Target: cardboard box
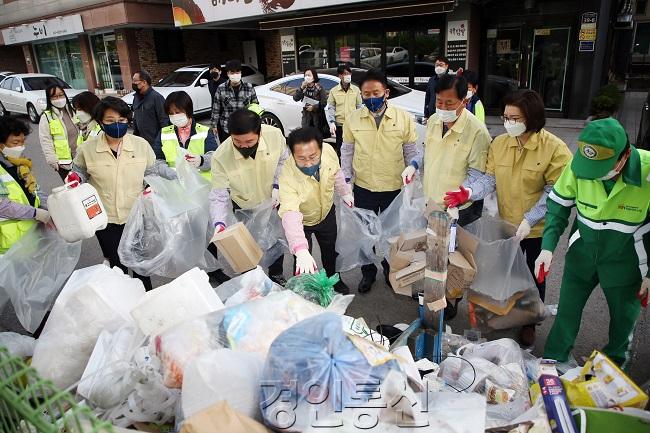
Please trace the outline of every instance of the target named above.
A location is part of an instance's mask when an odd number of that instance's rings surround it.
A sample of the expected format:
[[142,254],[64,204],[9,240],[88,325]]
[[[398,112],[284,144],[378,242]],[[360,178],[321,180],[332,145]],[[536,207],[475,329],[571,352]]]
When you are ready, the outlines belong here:
[[401,241],[400,250],[405,251],[405,250],[426,251],[427,249],[427,238],[426,229],[422,229],[417,231],[401,235]]
[[524,296],[525,292],[519,292],[515,294],[506,301],[498,302],[485,295],[474,292],[471,292],[469,296],[469,301],[495,314],[502,316],[507,315],[513,308],[518,300]]
[[409,266],[413,261],[415,254],[415,250],[411,250],[407,251],[396,251],[389,256],[390,271],[395,272],[399,271]]
[[449,255],[449,263],[447,272],[446,295],[448,299],[456,299],[462,297],[466,289],[469,288],[475,277],[477,271],[477,267],[474,258],[474,254],[478,245],[478,240],[472,235],[461,227],[457,227],[456,237],[458,241],[458,249]]
[[389,279],[394,290],[405,288],[420,280],[424,279],[425,263],[423,262],[413,262],[407,267],[397,272],[389,274]]
[[223,255],[235,272],[240,273],[248,271],[256,267],[264,254],[243,223],[240,222],[213,236],[212,242],[217,246],[219,253]]

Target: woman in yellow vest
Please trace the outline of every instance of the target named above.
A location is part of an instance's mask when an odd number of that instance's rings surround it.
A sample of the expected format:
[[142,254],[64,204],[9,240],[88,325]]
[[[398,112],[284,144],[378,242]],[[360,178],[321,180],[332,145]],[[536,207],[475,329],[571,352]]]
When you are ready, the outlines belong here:
[[50,223],[50,216],[47,210],[40,208],[41,200],[38,195],[38,186],[35,178],[31,171],[32,161],[23,156],[25,148],[25,138],[29,133],[29,128],[25,123],[13,118],[0,118],[0,125],[0,255],[4,253],[17,241],[37,222]]
[[78,131],[74,121],[74,110],[63,88],[56,83],[47,87],[45,91],[46,97],[46,108],[41,116],[39,126],[39,138],[46,161],[59,175],[64,180],[71,169],[72,160],[76,154]]
[[100,100],[93,92],[85,91],[73,97],[72,102],[75,112],[76,125],[79,131],[78,137],[76,143],[77,147],[81,146],[83,143],[92,138],[98,136],[101,131],[101,127],[92,117],[95,109]]
[[[523,90],[506,97],[504,101],[505,107],[503,116],[506,133],[495,138],[489,150],[485,173],[472,182],[460,187],[460,191],[447,191],[444,201],[450,207],[456,207],[470,200],[480,200],[496,190],[500,217],[517,227],[516,235],[520,240],[520,246],[525,254],[530,272],[534,273],[535,261],[541,250],[547,197],[565,167],[571,160],[571,152],[563,141],[545,129],[545,110],[542,98],[534,90]],[[521,343],[527,346],[533,345],[535,337],[535,326],[526,326],[521,331]],[[545,300],[545,284],[536,281],[541,300]]]
[[157,159],[166,161],[168,166],[174,168],[178,157],[181,153],[189,163],[200,171],[201,175],[210,180],[211,161],[213,152],[217,149],[218,143],[210,127],[199,124],[193,117],[193,103],[191,97],[184,91],[177,91],[169,94],[165,101],[165,109],[170,119],[172,125],[162,128],[160,135],[153,145],[153,149]]

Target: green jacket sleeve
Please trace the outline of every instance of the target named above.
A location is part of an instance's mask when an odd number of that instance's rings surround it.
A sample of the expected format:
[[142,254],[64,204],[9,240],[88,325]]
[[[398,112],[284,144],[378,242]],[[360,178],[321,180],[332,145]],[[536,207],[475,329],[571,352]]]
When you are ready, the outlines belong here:
[[542,243],[542,250],[554,251],[558,243],[560,238],[567,226],[571,211],[575,205],[576,193],[576,178],[569,165],[567,165],[551,191],[547,200],[547,211]]

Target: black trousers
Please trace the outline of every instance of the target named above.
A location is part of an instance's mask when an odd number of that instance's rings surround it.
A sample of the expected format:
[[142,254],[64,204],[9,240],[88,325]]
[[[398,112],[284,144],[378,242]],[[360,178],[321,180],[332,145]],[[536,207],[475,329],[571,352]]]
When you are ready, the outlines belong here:
[[545,282],[539,283],[535,274],[535,262],[541,251],[542,241],[542,237],[536,238],[529,238],[525,239],[520,242],[520,246],[524,254],[525,252],[527,265],[534,279],[542,301],[546,300],[545,299],[545,292],[546,286]]
[[[281,255],[268,269],[268,276],[284,275],[284,270],[283,263],[284,255]],[[210,243],[206,249],[212,254],[215,259],[218,259],[218,249],[214,243]],[[239,209],[241,209],[239,205],[232,201],[233,211],[234,212]]]
[[334,147],[340,160],[341,153],[341,149],[343,137],[343,127],[337,125],[336,128],[336,140],[335,147]]
[[59,170],[57,172],[58,174],[65,183],[65,179],[70,172],[71,171],[60,167],[59,166]]
[[219,121],[217,127],[219,141],[222,143],[231,135],[225,131],[224,131],[223,127]]
[[463,209],[459,211],[459,216],[458,225],[463,227],[479,219],[482,215],[484,203],[483,199],[472,203],[470,207]]
[[[108,259],[111,267],[117,266],[119,268],[127,274],[128,274],[128,268],[121,263],[118,254],[118,248],[124,228],[124,224],[115,224],[109,223],[105,229],[96,232],[96,236],[99,242],[104,257]],[[134,278],[138,278],[142,281],[144,286],[147,291],[152,290],[152,284],[149,277],[142,276],[132,271]]]
[[[371,210],[377,214],[381,211],[386,210],[397,196],[401,190],[378,192],[372,192],[355,184],[353,189],[355,201],[355,206],[364,209]],[[374,280],[376,277],[377,268],[375,264],[361,266],[363,276]],[[382,260],[382,265],[385,270],[389,269],[389,265],[386,259]]]
[[337,254],[335,250],[335,246],[337,237],[337,224],[334,205],[323,221],[313,226],[304,226],[304,231],[308,244],[310,253],[311,253],[313,244],[312,238],[312,234],[315,236],[321,251],[321,260],[327,275],[332,276],[335,272],[336,258]]

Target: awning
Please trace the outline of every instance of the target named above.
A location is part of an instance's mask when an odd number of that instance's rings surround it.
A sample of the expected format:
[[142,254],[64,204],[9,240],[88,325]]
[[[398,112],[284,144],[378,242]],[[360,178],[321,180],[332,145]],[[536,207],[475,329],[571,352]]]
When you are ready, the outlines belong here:
[[259,24],[261,30],[272,30],[284,28],[319,25],[371,20],[424,15],[429,14],[451,12],[454,8],[454,0],[440,0],[436,1],[422,1],[407,3],[398,3],[390,5],[367,5],[360,7],[331,10],[323,10],[313,13],[308,13],[301,16],[262,20]]

